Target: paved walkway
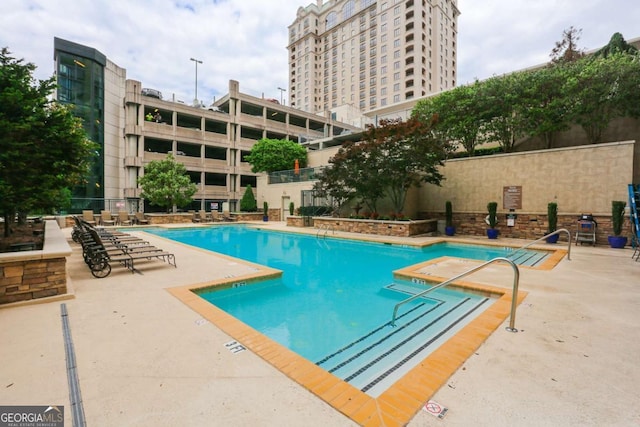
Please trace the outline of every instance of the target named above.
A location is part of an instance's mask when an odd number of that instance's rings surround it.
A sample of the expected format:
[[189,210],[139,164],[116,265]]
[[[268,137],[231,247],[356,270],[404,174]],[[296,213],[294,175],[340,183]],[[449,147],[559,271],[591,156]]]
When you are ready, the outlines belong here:
[[[252,266],[150,235],[144,237],[152,243],[176,254],[178,269],[159,262],[140,264],[141,275],[116,267],[108,278],[93,279],[76,245],[68,264],[74,299],[0,308],[0,405],[64,405],[66,425],[72,426],[60,310],[63,302],[67,307],[85,414],[89,426],[325,426],[349,426],[355,424],[251,352],[232,353],[224,345],[233,340],[168,293],[167,288],[210,281],[253,271]],[[573,247],[571,261],[564,260],[550,272],[522,268],[520,287],[530,293],[518,309],[515,334],[499,328],[432,398],[449,410],[442,420],[420,411],[408,425],[413,426],[557,426],[617,426],[640,425],[640,370],[637,363],[640,352],[640,263],[631,259],[632,250],[582,247]],[[470,277],[473,281],[510,287],[510,269],[497,266]],[[436,265],[437,275],[455,275],[464,263],[452,262]],[[268,223],[268,227],[283,227],[278,223]]]

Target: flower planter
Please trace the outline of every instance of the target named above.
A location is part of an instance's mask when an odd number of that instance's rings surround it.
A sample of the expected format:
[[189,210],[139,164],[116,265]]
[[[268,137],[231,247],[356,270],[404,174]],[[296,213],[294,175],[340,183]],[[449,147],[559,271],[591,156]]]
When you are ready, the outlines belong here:
[[445,229],[445,235],[449,236],[453,236],[455,233],[455,227],[453,226],[446,226]]
[[550,236],[545,239],[547,243],[552,244],[558,243],[557,242],[559,238],[559,234],[555,234],[555,235]]
[[620,249],[625,247],[627,243],[627,237],[625,236],[608,236],[608,241],[611,248],[615,248]]
[[498,230],[496,229],[487,229],[487,235],[489,239],[497,239],[498,235]]

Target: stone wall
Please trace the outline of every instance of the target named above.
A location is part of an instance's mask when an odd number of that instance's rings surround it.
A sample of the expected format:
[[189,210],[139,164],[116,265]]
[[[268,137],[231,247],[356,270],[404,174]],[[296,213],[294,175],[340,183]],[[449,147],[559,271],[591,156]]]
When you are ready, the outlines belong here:
[[[507,218],[505,213],[499,213],[498,218],[498,223],[496,227],[499,231],[499,237],[535,240],[547,234],[548,218],[546,214],[527,214],[517,213],[514,226],[507,226]],[[487,225],[485,221],[488,212],[476,213],[458,213],[454,212],[453,221],[457,234],[482,236],[486,234]],[[596,231],[596,244],[608,245],[608,236],[613,234],[611,216],[606,216],[593,215],[597,224]],[[578,215],[562,215],[558,214],[557,229],[565,228],[570,232],[573,239],[578,225]],[[444,220],[444,214],[440,212],[420,212],[420,217]],[[631,228],[629,216],[625,216],[622,232],[623,237],[631,235]],[[566,233],[560,233],[560,241],[566,241]]]
[[45,221],[45,239],[43,249],[41,250],[7,253],[0,254],[0,304],[4,304],[35,299],[63,294],[67,294],[66,267],[66,257],[71,255],[71,249],[56,221]]
[[389,236],[406,237],[428,233],[436,230],[437,220],[401,221],[367,220],[342,218],[322,217],[313,217],[314,226],[318,228],[327,228],[328,230]]

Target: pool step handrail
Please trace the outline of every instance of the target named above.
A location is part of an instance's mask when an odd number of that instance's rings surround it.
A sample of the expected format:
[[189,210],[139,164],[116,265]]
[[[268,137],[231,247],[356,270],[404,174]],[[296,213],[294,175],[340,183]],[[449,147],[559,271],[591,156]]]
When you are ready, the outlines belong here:
[[323,236],[325,238],[330,230],[332,231],[335,236],[335,230],[332,224],[322,224],[318,226],[318,231],[316,235],[316,238],[319,238],[320,232],[323,230],[325,230],[325,232]]
[[570,255],[571,257],[571,234],[569,230],[565,228],[557,230],[542,237],[536,240],[516,249],[506,257],[511,257],[515,254],[531,246],[536,243],[546,239],[551,236],[559,234],[563,232],[566,232],[568,236],[568,243],[567,260],[571,260]]
[[506,330],[510,332],[519,332],[515,327],[515,320],[518,288],[519,284],[519,270],[517,265],[510,259],[503,257],[496,257],[482,264],[464,272],[445,281],[431,287],[400,302],[395,305],[392,318],[390,325],[394,327],[397,318],[397,314],[399,307],[405,304],[432,292],[438,289],[448,285],[457,280],[480,270],[491,264],[498,262],[505,262],[511,265],[514,275],[511,309],[510,316],[510,323]]

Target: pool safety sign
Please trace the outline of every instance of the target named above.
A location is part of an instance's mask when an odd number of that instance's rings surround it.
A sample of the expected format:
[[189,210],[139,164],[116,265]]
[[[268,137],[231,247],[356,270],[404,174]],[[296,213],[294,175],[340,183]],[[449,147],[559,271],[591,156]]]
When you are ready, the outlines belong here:
[[430,400],[424,405],[423,410],[426,412],[438,418],[442,419],[446,414],[448,410],[447,408],[432,400]]

